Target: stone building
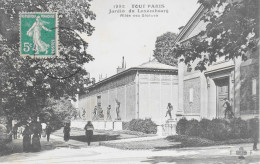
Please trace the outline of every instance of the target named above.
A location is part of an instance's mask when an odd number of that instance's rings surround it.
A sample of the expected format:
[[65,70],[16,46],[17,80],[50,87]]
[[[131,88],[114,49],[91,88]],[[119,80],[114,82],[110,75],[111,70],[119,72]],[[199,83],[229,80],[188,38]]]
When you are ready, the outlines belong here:
[[[134,118],[150,118],[160,124],[166,121],[165,116],[167,104],[170,102],[173,106],[173,115],[184,117],[190,119],[194,118],[197,119],[206,118],[210,119],[215,118],[224,118],[224,98],[230,99],[233,111],[236,117],[240,117],[244,119],[249,119],[259,114],[259,45],[257,52],[248,55],[248,60],[242,61],[241,57],[238,57],[233,60],[225,60],[225,57],[218,57],[216,62],[207,67],[203,72],[194,69],[200,59],[194,61],[189,67],[179,60],[178,66],[174,67],[159,63],[154,60],[136,67],[131,68],[124,70],[118,69],[122,71],[93,85],[88,88],[89,92],[81,95],[79,99],[79,109],[87,111],[86,117],[87,121],[92,119],[94,106],[98,104],[102,107],[104,115],[104,120],[106,120],[106,107],[111,104],[111,111],[112,119],[116,119],[116,99],[121,103],[120,110],[120,114],[123,121],[128,121]],[[182,29],[176,39],[176,43],[185,44],[193,37],[197,35],[206,28],[206,24],[200,19],[206,11],[201,5],[188,22]]]
[[116,120],[117,116],[116,111],[117,101],[120,102],[119,114],[122,121],[129,121],[135,118],[151,118],[158,123],[164,122],[166,120],[165,116],[167,104],[171,103],[176,112],[178,107],[178,85],[177,68],[160,63],[155,60],[153,60],[136,67],[123,70],[120,69],[120,72],[88,87],[88,92],[79,96],[79,109],[82,113],[84,109],[86,112],[85,119],[89,120],[93,120],[95,106],[101,108],[104,118],[97,118],[100,120],[107,120],[107,108],[109,104],[111,107],[111,114],[112,120]]
[[[238,57],[233,60],[225,60],[225,56],[218,57],[216,62],[206,68],[206,71],[202,72],[194,69],[200,59],[195,60],[189,67],[182,62],[178,62],[178,81],[179,95],[178,113],[188,118],[194,118],[198,119],[203,118],[224,118],[224,98],[229,99],[236,117],[240,117],[246,119],[256,116],[259,112],[259,45],[258,50],[253,54],[248,54],[248,60],[242,61],[241,57]],[[184,27],[176,39],[176,43],[184,44],[188,42],[189,39],[197,35],[206,28],[206,24],[200,19],[206,11],[201,5],[196,12]]]

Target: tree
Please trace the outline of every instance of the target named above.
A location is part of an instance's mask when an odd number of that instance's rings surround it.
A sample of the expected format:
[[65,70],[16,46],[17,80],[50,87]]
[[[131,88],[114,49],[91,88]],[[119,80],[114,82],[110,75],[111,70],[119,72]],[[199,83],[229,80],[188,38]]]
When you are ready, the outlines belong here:
[[[193,61],[198,58],[201,59],[200,61],[195,69],[205,70],[207,65],[209,65],[216,61],[217,57],[224,56],[228,60],[240,56],[241,56],[244,61],[248,58],[248,52],[252,53],[256,50],[257,44],[259,40],[259,15],[258,11],[259,1],[257,0],[235,0],[231,1],[227,0],[198,0],[204,7],[207,13],[200,19],[207,23],[206,30],[199,33],[196,37],[192,38],[185,44],[176,44],[174,48],[174,52],[179,58],[182,54],[184,56],[184,60],[186,64]],[[223,9],[221,12],[221,7]]]
[[[0,60],[1,74],[1,92],[2,108],[5,114],[10,119],[17,119],[19,120],[37,116],[46,105],[47,100],[50,98],[59,99],[63,97],[71,98],[75,100],[75,95],[85,90],[84,85],[87,80],[83,78],[88,74],[83,68],[84,64],[94,59],[91,55],[86,53],[87,42],[80,37],[78,33],[86,33],[89,37],[95,29],[87,20],[95,20],[95,15],[90,9],[90,0],[86,1],[80,0],[63,0],[59,1],[45,0],[7,0],[3,2],[0,2],[0,6],[4,6],[0,10],[0,43]],[[60,57],[48,59],[40,59],[27,57],[25,58],[19,56],[19,12],[47,12],[49,11],[58,11],[59,23],[59,43],[60,47],[59,51]]]
[[44,107],[39,115],[40,119],[44,122],[49,122],[50,124],[53,128],[53,130],[56,130],[60,128],[63,124],[65,122],[70,120],[77,115],[77,111],[75,107],[73,107],[69,99],[61,98],[60,100],[56,100],[52,98],[49,98],[46,103],[46,107]]
[[161,35],[162,36],[157,37],[155,45],[154,55],[153,55],[159,62],[170,65],[176,65],[177,63],[177,58],[174,53],[174,42],[177,35],[174,33],[168,32]]

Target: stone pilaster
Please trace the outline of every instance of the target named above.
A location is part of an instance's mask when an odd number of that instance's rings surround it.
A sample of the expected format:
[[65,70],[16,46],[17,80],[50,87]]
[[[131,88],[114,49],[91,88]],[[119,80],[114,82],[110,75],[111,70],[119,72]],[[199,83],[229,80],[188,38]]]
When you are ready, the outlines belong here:
[[234,101],[233,99],[234,103],[234,112],[236,117],[239,117],[240,115],[240,90],[241,86],[240,75],[241,77],[240,72],[240,66],[242,62],[242,60],[241,56],[235,58],[235,63],[234,80]]
[[184,98],[183,97],[184,77],[184,73],[185,65],[184,61],[182,61],[180,60],[184,58],[183,57],[182,55],[179,59],[178,68],[178,109],[176,113],[176,116],[179,116],[184,114],[183,103]]

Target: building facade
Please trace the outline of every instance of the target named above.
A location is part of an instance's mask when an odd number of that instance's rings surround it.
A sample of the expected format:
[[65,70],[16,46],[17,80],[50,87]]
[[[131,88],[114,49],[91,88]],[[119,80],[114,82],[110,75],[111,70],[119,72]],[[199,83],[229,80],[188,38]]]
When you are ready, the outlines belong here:
[[83,119],[94,120],[95,106],[100,107],[104,116],[103,118],[98,118],[99,120],[110,121],[107,114],[107,107],[111,105],[110,113],[112,120],[117,120],[117,115],[116,111],[117,105],[117,100],[120,104],[119,111],[120,119],[123,121],[128,121],[139,118],[145,119],[146,118],[150,118],[158,123],[162,123],[166,120],[165,116],[167,109],[167,104],[171,103],[176,112],[178,108],[178,83],[177,68],[160,63],[155,60],[143,64],[137,67],[133,67],[120,72],[93,85],[88,88],[88,92],[79,96],[79,107],[80,113],[86,112]]
[[[197,119],[206,118],[212,119],[213,118],[223,118],[225,109],[223,106],[225,97],[230,101],[235,116],[245,119],[251,118],[259,114],[259,45],[256,53],[248,53],[248,60],[242,61],[241,57],[237,57],[233,60],[226,60],[224,56],[217,58],[217,61],[206,67],[206,71],[195,70],[195,68],[200,59],[195,60],[189,67],[182,62],[178,62],[179,96],[179,107],[178,112],[189,119],[193,118]],[[179,34],[176,39],[176,43],[184,44],[188,42],[190,38],[192,38],[199,34],[203,30],[205,30],[207,24],[200,19],[206,11],[201,5],[196,12]]]
[[[106,114],[107,106],[111,104],[111,114],[113,121],[116,117],[116,100],[120,101],[120,116],[123,121],[129,121],[134,118],[150,118],[158,124],[163,124],[166,120],[165,115],[168,102],[173,105],[173,116],[186,117],[187,119],[218,118],[223,118],[225,109],[223,106],[225,97],[230,101],[235,116],[244,119],[253,118],[259,114],[259,45],[257,51],[253,53],[248,53],[248,60],[242,61],[241,57],[237,57],[233,60],[226,60],[225,57],[218,57],[216,62],[213,63],[202,72],[194,69],[200,59],[196,59],[189,67],[180,59],[177,67],[174,67],[159,63],[154,60],[137,67],[126,69],[115,75],[99,82],[93,85],[88,88],[89,92],[79,96],[79,109],[81,112],[85,109],[86,113],[85,119],[92,120],[95,106],[98,105],[102,108],[104,115],[103,121],[107,118]],[[203,30],[205,30],[207,24],[200,19],[206,11],[201,5],[189,21],[182,29],[176,39],[176,43],[184,44],[197,35]]]

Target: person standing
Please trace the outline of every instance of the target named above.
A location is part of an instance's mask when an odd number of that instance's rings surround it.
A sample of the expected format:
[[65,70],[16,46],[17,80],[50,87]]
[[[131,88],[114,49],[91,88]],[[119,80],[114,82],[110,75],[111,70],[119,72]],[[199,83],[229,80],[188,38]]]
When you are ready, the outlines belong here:
[[47,123],[46,128],[47,141],[49,142],[50,136],[52,129],[52,128],[49,123]]
[[32,139],[32,151],[37,152],[41,150],[40,137],[41,137],[42,127],[40,123],[41,122],[39,122],[36,120],[31,123],[32,125],[33,136]]
[[259,137],[259,121],[257,117],[253,119],[252,122],[251,127],[252,125],[252,131],[253,145],[253,150],[256,150],[254,151],[258,150],[257,147],[257,145]]
[[171,120],[172,118],[171,112],[173,109],[173,105],[172,107],[171,103],[168,103],[166,115],[165,117],[167,117],[168,114],[170,117]]
[[44,137],[46,136],[46,125],[47,127],[46,123],[41,123],[42,129],[42,131],[41,136]]
[[18,125],[16,123],[13,128],[13,135],[14,139],[17,139]]
[[92,125],[91,121],[88,121],[84,128],[86,132],[86,134],[85,132],[87,140],[88,146],[89,146],[93,136],[93,132],[94,128],[93,123]]
[[70,123],[66,123],[63,130],[64,134],[64,141],[68,141],[70,138]]
[[25,152],[29,152],[31,147],[31,133],[32,133],[30,128],[29,125],[30,124],[26,124],[25,128],[22,134],[23,138],[23,151]]

